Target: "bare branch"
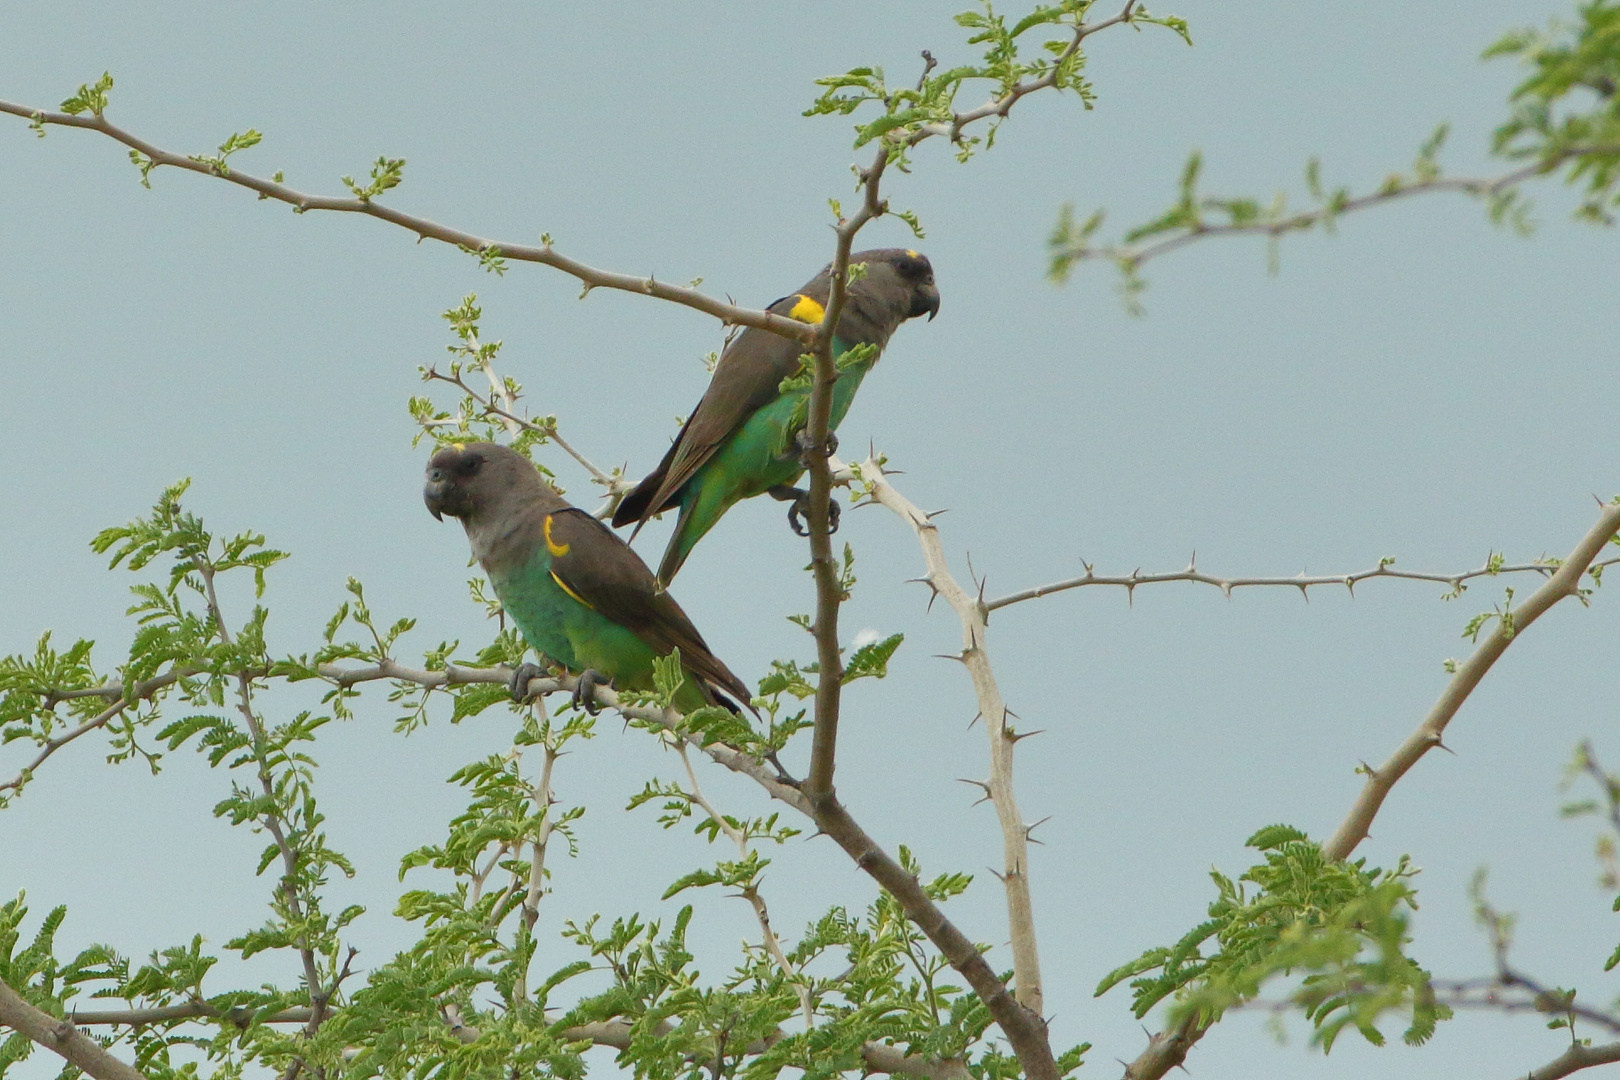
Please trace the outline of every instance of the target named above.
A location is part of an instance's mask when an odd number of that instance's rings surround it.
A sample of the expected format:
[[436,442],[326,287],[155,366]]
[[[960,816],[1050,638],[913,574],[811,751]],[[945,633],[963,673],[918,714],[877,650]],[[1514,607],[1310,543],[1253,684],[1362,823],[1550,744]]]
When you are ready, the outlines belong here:
[[1620,1017],[1600,1010],[1575,1004],[1570,993],[1547,988],[1519,973],[1510,971],[1503,976],[1472,980],[1436,981],[1432,984],[1438,999],[1451,1007],[1512,1013],[1534,1012],[1545,1015],[1575,1017],[1614,1034],[1620,1034]]
[[[1370,579],[1385,578],[1439,583],[1449,587],[1451,597],[1460,594],[1465,583],[1478,577],[1525,573],[1536,573],[1549,578],[1559,566],[1555,561],[1544,559],[1509,565],[1499,564],[1493,555],[1481,568],[1455,573],[1439,573],[1396,570],[1392,559],[1382,561],[1372,569],[1345,574],[1241,577],[1224,578],[1203,573],[1191,563],[1185,570],[1144,574],[1138,569],[1127,575],[1097,575],[1092,564],[1085,564],[1086,573],[1082,576],[1009,594],[985,603],[989,611],[1068,590],[1090,586],[1113,586],[1134,590],[1137,586],[1175,582],[1192,582],[1214,586],[1229,596],[1236,588],[1287,587],[1303,590],[1318,586],[1342,585],[1353,593],[1355,585]],[[1592,567],[1600,569],[1620,563],[1620,557],[1595,562]]]
[[[1542,1067],[1523,1074],[1522,1080],[1558,1080],[1581,1070],[1599,1065],[1620,1062],[1620,1042],[1596,1046],[1588,1046],[1574,1041],[1565,1052]],[[1516,1074],[1514,1080],[1521,1080]]]
[[[856,467],[840,467],[840,479],[851,479],[872,499],[890,509],[912,528],[921,546],[927,570],[924,580],[936,595],[945,597],[963,626],[963,649],[959,658],[969,672],[990,742],[990,778],[984,785],[997,813],[1004,844],[1004,868],[1001,877],[1006,893],[1019,1016],[1030,1024],[1023,1037],[1037,1038],[1050,1054],[1042,1012],[1043,996],[1028,873],[1028,831],[1019,812],[1013,789],[1013,754],[1017,738],[1008,722],[1009,713],[999,693],[986,648],[986,609],[981,598],[963,588],[950,573],[936,525],[892,486],[874,455]],[[1007,1019],[996,1017],[1018,1049]],[[1019,1048],[1020,1059],[1031,1066]]]

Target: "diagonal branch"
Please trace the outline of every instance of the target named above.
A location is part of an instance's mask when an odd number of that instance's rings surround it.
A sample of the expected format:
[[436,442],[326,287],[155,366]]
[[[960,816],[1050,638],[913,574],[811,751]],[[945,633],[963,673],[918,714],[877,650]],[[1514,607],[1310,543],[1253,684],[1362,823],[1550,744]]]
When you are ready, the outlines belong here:
[[1519,607],[1505,612],[1473,652],[1458,668],[1425,719],[1380,768],[1368,771],[1366,784],[1352,809],[1322,850],[1329,859],[1346,860],[1366,835],[1387,793],[1426,752],[1441,745],[1444,729],[1493,665],[1525,629],[1558,602],[1580,594],[1580,582],[1597,556],[1620,529],[1620,503],[1606,504],[1596,523],[1576,546],[1555,573]]
[[[1523,1074],[1522,1080],[1557,1080],[1581,1070],[1595,1066],[1620,1062],[1620,1042],[1594,1046],[1572,1041],[1568,1049],[1558,1057],[1539,1068]],[[1516,1075],[1515,1080],[1522,1079]]]
[[589,289],[601,287],[651,296],[710,314],[728,325],[747,325],[808,342],[814,329],[783,316],[730,304],[692,289],[659,281],[653,277],[624,274],[597,269],[557,252],[546,237],[539,246],[493,240],[396,210],[368,198],[319,196],[302,192],[277,181],[254,176],[237,169],[162,150],[95,113],[80,115],[49,111],[0,100],[0,112],[18,116],[42,126],[61,126],[96,131],[128,147],[157,166],[167,166],[216,178],[256,192],[261,198],[287,203],[300,213],[312,210],[362,214],[408,229],[420,238],[439,241],[478,255],[547,265],[579,280]]
[[82,1033],[69,1021],[55,1018],[24,1000],[12,987],[0,980],[0,1026],[9,1027],[46,1049],[57,1054],[70,1064],[96,1080],[146,1080],[135,1068],[110,1054],[96,1039]]
[[[1503,613],[1494,629],[1458,667],[1437,701],[1417,728],[1379,769],[1366,768],[1367,780],[1351,810],[1322,850],[1328,858],[1346,860],[1367,835],[1371,824],[1392,787],[1430,750],[1442,746],[1444,729],[1495,662],[1529,625],[1562,599],[1580,595],[1580,582],[1605,546],[1620,532],[1620,502],[1605,504],[1597,521],[1553,574],[1521,606]],[[1147,1048],[1125,1068],[1124,1080],[1155,1080],[1182,1063],[1188,1051],[1207,1031],[1193,1014],[1180,1024],[1152,1035]],[[1574,1064],[1580,1057],[1567,1054],[1551,1065],[1565,1070],[1531,1075],[1559,1077],[1601,1061]]]

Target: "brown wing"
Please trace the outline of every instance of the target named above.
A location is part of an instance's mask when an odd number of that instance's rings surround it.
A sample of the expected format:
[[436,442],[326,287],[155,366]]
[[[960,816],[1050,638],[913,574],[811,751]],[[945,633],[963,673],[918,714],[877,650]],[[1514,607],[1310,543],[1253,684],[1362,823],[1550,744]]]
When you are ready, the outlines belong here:
[[[799,358],[804,350],[800,343],[757,328],[745,328],[721,357],[708,388],[656,470],[647,476],[620,504],[613,517],[615,527],[634,521],[640,524],[675,505],[681,488],[714,453],[721,443],[757,410],[776,398],[780,384],[799,370]],[[772,303],[768,309],[776,314],[791,315],[806,295],[815,302],[812,310],[799,309],[816,322],[828,292],[825,280],[818,278],[799,292]]]
[[714,655],[686,614],[668,593],[660,589],[650,569],[622,539],[588,513],[572,507],[552,513],[544,536],[552,553],[552,571],[571,592],[607,618],[632,631],[662,656],[679,647],[683,664],[708,688],[719,688],[747,706],[751,695],[747,686]]

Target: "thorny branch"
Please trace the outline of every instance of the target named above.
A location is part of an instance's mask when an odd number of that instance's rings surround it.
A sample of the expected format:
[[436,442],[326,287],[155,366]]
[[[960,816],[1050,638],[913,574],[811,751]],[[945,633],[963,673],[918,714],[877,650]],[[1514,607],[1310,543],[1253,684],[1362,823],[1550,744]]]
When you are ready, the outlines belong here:
[[[1243,577],[1221,578],[1198,571],[1195,557],[1184,570],[1145,574],[1136,569],[1127,575],[1097,575],[1092,564],[1084,563],[1086,572],[1082,576],[1009,594],[986,602],[985,607],[989,611],[1068,590],[1090,586],[1121,586],[1131,593],[1139,586],[1172,582],[1193,582],[1214,586],[1229,597],[1236,588],[1292,586],[1305,594],[1310,587],[1336,585],[1346,587],[1353,596],[1356,584],[1370,579],[1385,578],[1439,583],[1449,586],[1448,598],[1460,595],[1468,581],[1480,577],[1534,572],[1549,578],[1560,565],[1554,560],[1543,558],[1528,563],[1506,564],[1493,554],[1480,568],[1456,573],[1438,573],[1395,570],[1393,559],[1382,559],[1375,568],[1347,574]],[[1592,568],[1600,570],[1620,562],[1619,557],[1595,562]]]
[[[1605,546],[1620,532],[1620,503],[1605,504],[1597,521],[1546,581],[1519,606],[1504,611],[1471,655],[1458,666],[1441,695],[1422,722],[1381,767],[1363,766],[1367,779],[1354,805],[1322,850],[1329,859],[1346,860],[1368,833],[1368,829],[1393,786],[1430,750],[1443,745],[1443,734],[1447,725],[1496,661],[1527,627],[1558,602],[1572,596],[1582,596],[1580,582]],[[1155,1080],[1182,1063],[1188,1051],[1208,1029],[1200,1027],[1195,1013],[1176,1027],[1153,1034],[1147,1048],[1125,1068],[1124,1080]],[[1566,1055],[1545,1068],[1564,1070],[1533,1074],[1539,1076],[1561,1076],[1599,1061],[1580,1063],[1582,1055]]]
[[986,646],[988,609],[981,596],[968,592],[952,575],[934,522],[893,487],[875,455],[844,471],[867,497],[891,510],[912,528],[920,544],[927,572],[918,580],[929,586],[932,596],[943,596],[962,624],[963,648],[957,657],[972,678],[979,713],[989,739],[990,771],[986,781],[970,781],[982,790],[996,811],[1004,845],[1004,867],[1000,877],[1006,893],[1011,946],[1014,958],[1014,983],[1019,1003],[1037,1017],[1042,1015],[1044,1001],[1029,880],[1028,843],[1032,827],[1023,821],[1012,786],[1015,742],[1031,733],[1016,733],[1009,720],[1011,714],[1003,701],[992,670]]
[[1379,769],[1367,769],[1367,781],[1353,808],[1322,850],[1328,858],[1347,859],[1366,834],[1387,793],[1424,754],[1442,744],[1444,729],[1481,680],[1514,640],[1547,610],[1564,599],[1581,595],[1580,582],[1598,555],[1620,529],[1620,503],[1606,504],[1597,521],[1552,576],[1519,606],[1503,613],[1475,650],[1457,669],[1443,692],[1421,724]]

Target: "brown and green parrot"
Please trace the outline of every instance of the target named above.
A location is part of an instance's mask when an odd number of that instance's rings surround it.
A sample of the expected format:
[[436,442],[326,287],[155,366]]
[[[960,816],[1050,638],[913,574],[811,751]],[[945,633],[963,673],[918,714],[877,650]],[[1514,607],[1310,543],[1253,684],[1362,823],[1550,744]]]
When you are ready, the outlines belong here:
[[[725,350],[704,395],[657,468],[619,504],[612,519],[615,526],[636,522],[636,531],[656,514],[678,506],[678,519],[656,575],[662,585],[671,581],[697,542],[739,500],[767,493],[791,503],[789,525],[801,536],[809,533],[801,524],[807,511],[807,493],[791,485],[804,473],[800,442],[810,391],[808,385],[782,389],[783,382],[801,371],[802,343],[756,328],[747,328]],[[926,313],[932,320],[941,303],[928,258],[911,249],[878,249],[852,254],[850,264],[865,264],[865,274],[852,282],[832,341],[835,358],[861,345],[875,346],[869,358],[843,367],[832,390],[830,431],[842,421],[860,384],[899,324]],[[808,323],[821,322],[831,292],[830,266],[796,292],[773,303],[767,310]],[[831,527],[837,529],[837,502],[831,504]]]
[[[751,701],[747,686],[714,656],[681,607],[658,584],[647,566],[620,537],[588,513],[568,504],[528,460],[506,446],[481,442],[447,446],[435,452],[427,466],[424,501],[436,519],[448,514],[461,520],[473,550],[507,612],[532,648],[580,677],[573,701],[592,710],[593,687],[609,682],[621,689],[653,690],[653,660],[677,649],[687,677],[673,701],[683,713],[713,703],[738,711],[727,695],[746,705]],[[540,669],[525,663],[513,678],[514,697]]]

